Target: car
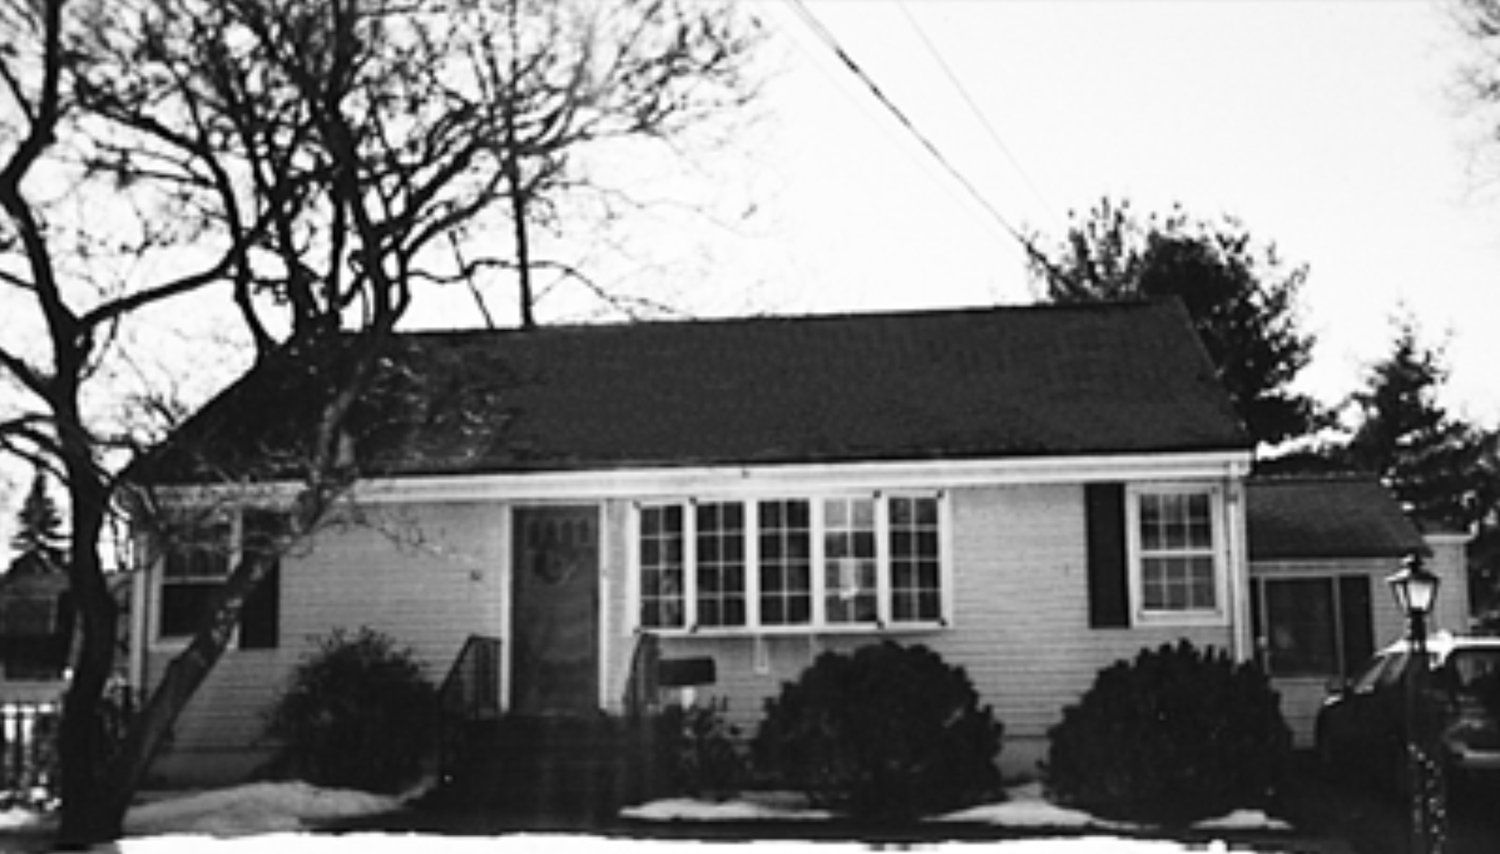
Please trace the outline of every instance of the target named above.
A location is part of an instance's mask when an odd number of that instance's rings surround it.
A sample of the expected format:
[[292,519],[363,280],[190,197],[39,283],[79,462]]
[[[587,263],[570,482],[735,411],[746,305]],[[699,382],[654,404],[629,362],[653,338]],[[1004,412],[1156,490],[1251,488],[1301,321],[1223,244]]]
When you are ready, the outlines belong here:
[[[1356,772],[1400,790],[1406,779],[1406,672],[1414,659],[1410,642],[1403,639],[1378,652],[1348,679],[1334,681],[1317,715],[1315,727],[1316,752],[1321,765],[1332,773],[1345,775]],[[1428,675],[1427,706],[1434,715],[1440,749],[1438,759],[1452,776],[1500,778],[1500,637],[1473,637],[1439,633],[1427,642]]]

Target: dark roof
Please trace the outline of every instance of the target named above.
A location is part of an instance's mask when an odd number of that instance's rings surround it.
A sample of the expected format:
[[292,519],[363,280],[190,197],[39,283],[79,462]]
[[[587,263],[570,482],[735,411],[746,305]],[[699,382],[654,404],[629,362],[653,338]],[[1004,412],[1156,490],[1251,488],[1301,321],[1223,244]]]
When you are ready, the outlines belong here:
[[[377,393],[369,394],[355,439],[363,471],[390,475],[465,472],[509,472],[725,464],[762,464],[1246,449],[1250,444],[1180,304],[1173,301],[1058,307],[1019,307],[920,313],[761,318],[542,328],[531,330],[403,333],[390,344]],[[309,432],[320,370],[267,367],[257,369],[190,419],[142,471],[159,480],[188,480],[267,457]]]
[[1249,557],[1253,560],[1284,560],[1340,558],[1395,557],[1428,550],[1422,536],[1403,512],[1392,494],[1372,477],[1336,476],[1252,477],[1247,484]]

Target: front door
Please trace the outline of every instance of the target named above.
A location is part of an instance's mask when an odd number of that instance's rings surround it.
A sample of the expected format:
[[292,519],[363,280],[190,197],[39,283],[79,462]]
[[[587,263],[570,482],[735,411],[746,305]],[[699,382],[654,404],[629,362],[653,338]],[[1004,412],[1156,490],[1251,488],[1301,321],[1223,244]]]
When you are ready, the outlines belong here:
[[599,510],[592,506],[516,508],[513,518],[513,586],[511,710],[523,714],[552,714],[590,712],[598,710]]

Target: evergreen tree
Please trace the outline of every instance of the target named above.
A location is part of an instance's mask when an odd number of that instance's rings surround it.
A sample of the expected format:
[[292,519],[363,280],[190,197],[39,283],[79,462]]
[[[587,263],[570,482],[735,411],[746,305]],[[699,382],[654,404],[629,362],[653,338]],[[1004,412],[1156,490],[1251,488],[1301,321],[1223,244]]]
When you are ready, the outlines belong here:
[[1448,375],[1441,349],[1422,344],[1416,322],[1409,314],[1396,318],[1396,332],[1390,353],[1369,368],[1363,388],[1352,396],[1356,420],[1349,439],[1335,454],[1345,465],[1378,475],[1393,491],[1411,516],[1425,527],[1465,530],[1483,518],[1496,501],[1500,474],[1495,470],[1494,436],[1450,414],[1436,397]]
[[66,561],[66,536],[62,529],[62,519],[54,501],[48,493],[44,474],[38,469],[18,515],[19,529],[13,538],[11,545],[18,554],[10,565],[10,572],[29,573],[59,572],[64,569]]
[[1142,220],[1127,204],[1105,198],[1084,216],[1075,216],[1062,243],[1051,253],[1032,251],[1031,276],[1044,287],[1044,298],[1051,302],[1068,303],[1171,296],[1181,299],[1240,417],[1255,441],[1270,443],[1305,434],[1325,420],[1319,407],[1308,397],[1289,390],[1290,383],[1310,359],[1313,338],[1300,330],[1296,313],[1298,292],[1307,274],[1306,266],[1284,267],[1272,245],[1260,245],[1237,220],[1228,217],[1216,222],[1191,219],[1179,209],[1165,216],[1151,215]]

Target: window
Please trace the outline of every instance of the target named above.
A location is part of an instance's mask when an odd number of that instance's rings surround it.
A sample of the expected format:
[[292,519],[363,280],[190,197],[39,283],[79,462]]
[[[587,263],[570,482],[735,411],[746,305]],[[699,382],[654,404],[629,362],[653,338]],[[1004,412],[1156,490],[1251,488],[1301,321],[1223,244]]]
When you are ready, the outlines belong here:
[[744,507],[738,503],[705,503],[696,506],[696,553],[697,623],[703,626],[744,626],[746,621],[746,591],[745,576]]
[[242,512],[223,513],[168,525],[165,538],[157,614],[157,639],[168,642],[189,640],[206,621],[233,566],[242,558],[270,561],[260,583],[243,604],[237,642],[241,649],[275,648],[279,640],[280,556],[287,530],[285,515],[265,510],[248,509]]
[[824,502],[824,609],[828,623],[870,623],[878,621],[875,516],[875,500],[863,499],[831,499]]
[[642,505],[638,510],[637,576],[640,626],[653,629],[744,630],[930,625],[944,620],[940,500],[934,495],[856,496],[773,498],[744,501],[704,501]]
[[664,628],[681,628],[686,623],[683,602],[683,513],[680,505],[644,508],[641,512],[640,560],[641,620],[643,625]]
[[898,497],[890,499],[890,542],[892,617],[895,621],[934,621],[941,618],[939,569],[939,535],[937,502],[929,498]]
[[766,625],[804,625],[810,623],[812,598],[810,502],[803,500],[759,501],[759,560],[760,612],[761,622]]
[[199,522],[174,524],[168,530],[161,588],[158,637],[163,640],[190,638],[203,623],[228,572],[233,536],[233,525],[229,519],[218,518]]
[[1285,578],[1266,578],[1255,581],[1251,603],[1258,647],[1268,673],[1282,677],[1325,677],[1349,673],[1364,662],[1373,651],[1373,634],[1369,576],[1347,574]]
[[1207,488],[1185,488],[1175,489],[1152,488],[1135,490],[1129,503],[1133,597],[1138,618],[1144,622],[1174,622],[1210,619],[1217,621],[1226,618],[1223,604],[1223,570],[1217,530],[1217,493]]

